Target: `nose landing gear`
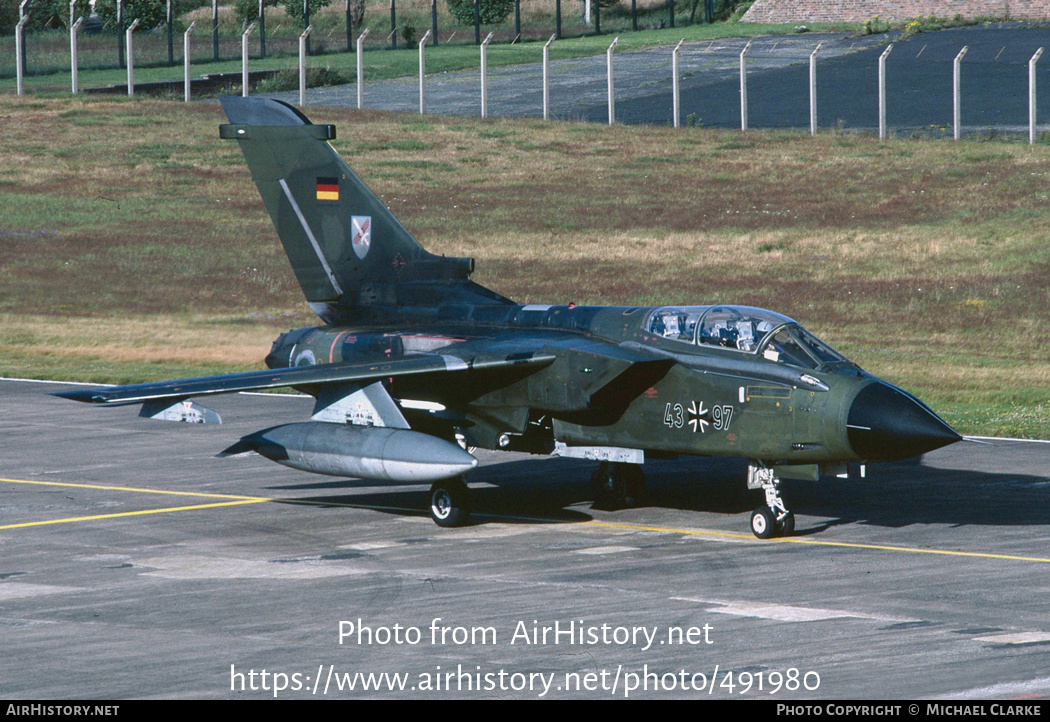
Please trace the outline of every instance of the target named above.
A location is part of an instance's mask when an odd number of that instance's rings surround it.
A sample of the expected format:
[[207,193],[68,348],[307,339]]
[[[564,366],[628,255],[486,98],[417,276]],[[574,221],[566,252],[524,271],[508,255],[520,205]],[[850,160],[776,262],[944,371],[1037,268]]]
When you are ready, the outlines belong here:
[[752,512],[750,522],[752,531],[759,539],[766,539],[778,536],[789,536],[793,534],[795,527],[795,519],[793,513],[787,510],[779,494],[780,479],[776,476],[773,469],[753,466],[749,469],[749,487],[761,486],[765,494],[766,505],[758,507]]

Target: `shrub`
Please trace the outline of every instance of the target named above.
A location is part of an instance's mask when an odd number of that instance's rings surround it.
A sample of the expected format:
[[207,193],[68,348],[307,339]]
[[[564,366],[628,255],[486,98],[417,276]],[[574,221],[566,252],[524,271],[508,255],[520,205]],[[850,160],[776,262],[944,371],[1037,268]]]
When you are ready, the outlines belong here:
[[[140,20],[138,28],[142,30],[150,30],[160,25],[166,21],[166,3],[155,0],[123,0],[122,19],[121,29],[126,29],[136,19]],[[96,10],[104,24],[110,28],[115,28],[117,19],[117,6],[115,0],[98,0]]]
[[[513,8],[513,0],[478,0],[478,7],[480,23],[487,25],[503,23]],[[460,23],[474,25],[474,5],[473,0],[446,0],[450,12]]]
[[[283,0],[281,3],[287,11],[288,15],[300,23],[304,21],[304,6],[302,0]],[[308,0],[308,5],[311,18],[322,8],[328,6],[331,0]]]
[[[30,30],[68,28],[69,11],[68,0],[29,0],[24,11],[31,17],[27,23],[26,28]],[[10,18],[10,26],[12,30],[17,24],[19,16],[18,11],[20,0],[10,0],[10,2],[4,2],[5,7],[3,12],[4,18],[0,23],[4,24],[6,33],[6,22],[9,15]],[[84,12],[78,3],[77,12],[78,16]]]

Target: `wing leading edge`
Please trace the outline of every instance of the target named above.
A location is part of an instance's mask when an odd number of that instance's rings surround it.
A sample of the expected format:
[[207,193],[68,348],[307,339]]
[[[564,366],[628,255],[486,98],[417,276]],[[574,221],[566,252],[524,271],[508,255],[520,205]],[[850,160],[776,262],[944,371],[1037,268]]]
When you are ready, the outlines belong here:
[[161,400],[289,387],[309,386],[351,382],[365,383],[387,378],[471,370],[493,370],[528,367],[538,370],[556,361],[554,354],[533,353],[526,355],[513,355],[501,357],[478,357],[466,359],[451,355],[423,354],[381,362],[325,364],[201,377],[110,387],[101,387],[58,392],[53,395],[82,402],[118,406]]

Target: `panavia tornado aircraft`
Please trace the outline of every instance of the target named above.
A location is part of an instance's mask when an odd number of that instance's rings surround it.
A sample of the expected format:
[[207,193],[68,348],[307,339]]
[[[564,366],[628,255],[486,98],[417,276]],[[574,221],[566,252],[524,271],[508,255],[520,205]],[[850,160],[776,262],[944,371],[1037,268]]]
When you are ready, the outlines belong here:
[[780,480],[849,475],[849,464],[905,459],[948,445],[962,438],[916,397],[865,372],[786,315],[739,305],[597,307],[566,305],[520,305],[470,281],[474,259],[435,256],[424,249],[329,145],[335,126],[316,125],[291,106],[274,100],[227,97],[221,101],[230,123],[220,126],[220,138],[237,140],[312,310],[327,324],[291,331],[278,337],[265,360],[268,370],[59,393],[66,398],[108,405],[143,404],[142,416],[213,423],[219,415],[187,399],[207,395],[290,386],[317,397],[311,420],[260,430],[241,439],[227,453],[255,452],[287,466],[315,473],[396,481],[432,482],[429,511],[437,525],[454,527],[466,523],[472,506],[464,475],[478,463],[468,450],[475,447],[588,459],[599,462],[592,478],[597,502],[611,509],[635,503],[644,495],[644,461],[686,455],[748,458],[747,486],[765,491],[765,503],[751,514],[751,530],[760,538],[792,534],[795,520],[779,494]]

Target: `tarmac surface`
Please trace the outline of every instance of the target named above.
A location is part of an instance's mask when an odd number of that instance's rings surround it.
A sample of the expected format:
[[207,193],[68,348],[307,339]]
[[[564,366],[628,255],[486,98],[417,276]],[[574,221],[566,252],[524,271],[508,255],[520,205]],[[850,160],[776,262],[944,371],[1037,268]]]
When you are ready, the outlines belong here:
[[[426,487],[314,476],[279,466],[256,455],[217,459],[216,454],[250,431],[307,417],[306,399],[259,395],[216,396],[208,405],[222,413],[224,425],[203,427],[138,419],[136,407],[100,409],[49,396],[67,385],[0,380],[3,443],[0,494],[0,619],[6,650],[0,662],[0,696],[7,698],[430,698],[755,698],[772,700],[870,698],[1031,699],[1050,695],[1050,444],[1029,442],[959,443],[912,462],[873,466],[866,481],[783,482],[783,497],[797,515],[797,535],[787,540],[757,541],[748,530],[748,514],[760,499],[746,489],[741,461],[690,459],[647,463],[649,498],[645,507],[612,513],[591,508],[588,462],[480,452],[481,465],[471,477],[475,506],[472,526],[441,530],[425,515]],[[360,674],[404,674],[373,679],[382,689],[363,690]]]
[[[1010,23],[993,26],[976,26],[921,33],[901,41],[898,33],[861,36],[809,33],[754,38],[747,56],[748,127],[753,128],[809,128],[809,56],[820,43],[817,66],[818,126],[825,128],[878,131],[878,57],[892,41],[894,47],[887,58],[887,126],[895,133],[952,134],[953,115],[953,60],[963,47],[968,47],[961,69],[962,125],[965,132],[1028,132],[1028,62],[1038,48],[1050,45],[1050,28]],[[740,128],[739,58],[747,39],[726,39],[684,44],[680,55],[681,91],[681,125]],[[620,123],[672,125],[671,46],[614,54],[615,116]],[[550,62],[550,114],[554,119],[608,122],[606,60],[604,56]],[[488,112],[489,116],[542,117],[542,64],[536,63],[488,70]],[[475,116],[480,114],[480,75],[475,71],[428,75],[424,81],[427,113]],[[364,78],[364,108],[419,112],[418,77],[371,82]],[[356,107],[356,84],[307,90],[307,105]],[[1043,89],[1037,103],[1040,132],[1050,130],[1050,61],[1049,57],[1037,65],[1037,82]],[[298,92],[273,95],[298,104]],[[498,46],[489,48],[490,59],[499,52]],[[536,43],[537,59],[543,46]]]

